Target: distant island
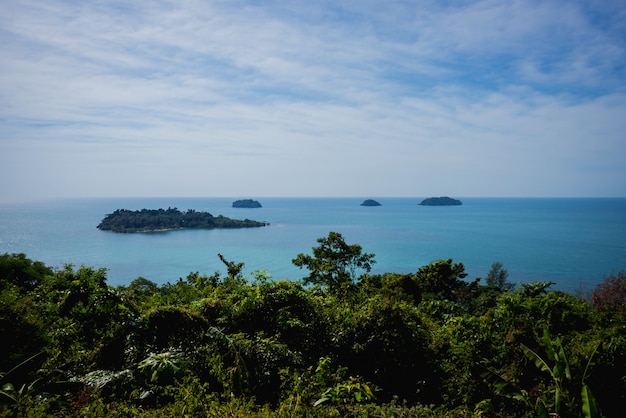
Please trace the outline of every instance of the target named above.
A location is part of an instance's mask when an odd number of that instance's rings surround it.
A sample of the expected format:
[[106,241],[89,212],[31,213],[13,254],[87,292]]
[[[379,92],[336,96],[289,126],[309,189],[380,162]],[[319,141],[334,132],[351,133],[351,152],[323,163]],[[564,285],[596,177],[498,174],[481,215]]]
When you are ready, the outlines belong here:
[[459,200],[444,196],[445,197],[434,197],[428,198],[423,200],[419,205],[428,206],[449,206],[462,205],[462,202]]
[[269,225],[269,223],[256,221],[247,219],[243,220],[235,220],[220,215],[216,217],[207,212],[200,212],[190,209],[184,213],[175,208],[168,208],[167,210],[161,209],[145,209],[134,211],[123,209],[119,209],[105,217],[96,228],[102,230],[123,233],[164,231],[184,229],[206,229],[229,228],[239,228],[260,227]]
[[360,206],[381,206],[381,204],[375,200],[371,199],[367,199],[361,203]]
[[258,201],[250,199],[245,199],[241,200],[238,200],[234,202],[233,201],[232,207],[235,208],[261,208],[262,206]]

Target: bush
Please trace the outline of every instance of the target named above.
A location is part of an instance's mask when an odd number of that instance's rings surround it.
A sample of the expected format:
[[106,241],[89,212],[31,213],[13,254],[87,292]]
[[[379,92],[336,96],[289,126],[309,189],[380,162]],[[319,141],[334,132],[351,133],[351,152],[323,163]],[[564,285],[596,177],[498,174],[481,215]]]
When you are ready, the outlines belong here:
[[626,308],[626,272],[622,271],[616,275],[612,275],[607,278],[601,283],[597,285],[591,297],[592,306],[602,310],[609,309],[622,309]]
[[145,343],[159,350],[171,347],[175,347],[183,349],[188,349],[198,344],[203,338],[204,334],[209,327],[208,323],[202,316],[187,309],[171,306],[163,306],[151,310],[145,315],[144,319],[145,329],[143,333]]

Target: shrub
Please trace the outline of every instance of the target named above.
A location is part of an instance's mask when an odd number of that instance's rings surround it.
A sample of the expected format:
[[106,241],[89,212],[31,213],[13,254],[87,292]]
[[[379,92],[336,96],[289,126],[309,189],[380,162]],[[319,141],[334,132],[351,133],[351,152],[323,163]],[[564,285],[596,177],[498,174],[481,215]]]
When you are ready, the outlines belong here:
[[622,309],[626,307],[626,271],[621,271],[616,275],[612,275],[607,278],[601,283],[597,285],[591,297],[592,306],[602,310],[613,308],[614,309]]
[[164,306],[149,311],[145,316],[145,342],[152,345],[158,349],[162,349],[170,347],[193,347],[203,336],[209,325],[203,317],[186,309],[172,306]]

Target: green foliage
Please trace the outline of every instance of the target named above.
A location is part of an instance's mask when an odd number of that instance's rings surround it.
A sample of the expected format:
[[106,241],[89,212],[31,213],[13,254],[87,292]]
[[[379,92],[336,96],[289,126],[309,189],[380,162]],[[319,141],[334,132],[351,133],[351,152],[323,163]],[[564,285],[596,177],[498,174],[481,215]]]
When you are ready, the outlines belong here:
[[132,370],[128,369],[117,371],[97,369],[89,372],[86,374],[76,379],[77,380],[84,383],[87,387],[95,390],[103,396],[107,396],[111,399],[116,398],[127,399],[134,379],[134,374]]
[[222,254],[218,254],[218,256],[222,262],[227,266],[228,277],[232,280],[240,279],[242,270],[244,266],[244,263],[237,263],[226,260]]
[[39,378],[35,378],[33,373],[41,363],[40,359],[45,355],[42,351],[18,364],[6,373],[0,373],[0,403],[8,403],[20,406],[24,399],[40,380]]
[[43,350],[46,343],[46,318],[39,313],[35,290],[54,274],[52,269],[37,261],[30,260],[23,254],[0,254],[0,336],[6,336],[0,346],[0,370],[5,370]]
[[438,374],[445,389],[442,395],[444,401],[456,407],[465,407],[470,408],[480,401],[488,398],[490,394],[482,381],[481,376],[484,371],[484,363],[493,364],[498,364],[502,351],[506,349],[499,340],[494,340],[494,324],[490,317],[447,314],[441,320],[429,325],[432,334],[431,347],[438,362]]
[[150,353],[150,355],[139,363],[138,367],[146,376],[149,382],[161,385],[167,385],[172,383],[175,378],[183,376],[181,367],[182,357],[180,353],[171,351],[165,351],[167,352],[155,353]]
[[[539,370],[550,375],[552,383],[548,391],[553,398],[549,398],[545,395],[540,396],[535,403],[537,409],[542,415],[547,411],[552,411],[551,415],[559,415],[562,409],[569,407],[571,414],[575,408],[574,405],[579,404],[583,417],[597,417],[599,413],[589,386],[585,382],[590,364],[599,344],[590,355],[580,381],[574,379],[567,356],[566,356],[563,344],[559,337],[552,339],[547,327],[544,326],[542,342],[546,352],[545,359],[522,343],[521,348],[524,354],[532,361]],[[579,402],[575,398],[575,388],[579,384],[581,397]]]
[[268,336],[272,336],[289,347],[298,350],[307,358],[319,357],[319,347],[323,345],[322,340],[324,333],[321,316],[323,307],[304,290],[301,284],[287,281],[265,283],[250,288],[229,312],[229,328],[233,331],[238,330],[253,335],[261,331]]
[[304,283],[327,287],[333,293],[345,290],[357,279],[357,271],[362,269],[369,272],[375,262],[374,254],[362,253],[362,247],[357,244],[348,245],[341,234],[337,232],[330,232],[327,237],[318,239],[319,246],[312,247],[313,255],[298,254],[296,258],[292,260],[293,264],[301,268],[306,267],[309,271],[309,275]]
[[417,306],[422,299],[422,292],[416,279],[415,275],[390,273],[379,275],[365,275],[361,283],[362,287],[361,290],[369,295],[373,295],[380,294],[393,299],[402,299]]
[[439,260],[418,269],[416,275],[418,284],[423,292],[433,298],[453,300],[455,299],[459,290],[467,284],[462,279],[468,275],[464,272],[464,267],[462,263],[453,263],[451,258],[446,260]]
[[44,349],[46,342],[46,330],[41,318],[35,314],[31,295],[22,296],[21,291],[10,285],[0,290],[0,336],[10,336],[10,338],[5,338],[0,346],[0,370],[6,370],[13,365]]
[[138,300],[142,300],[153,296],[158,293],[159,288],[156,283],[142,277],[139,277],[131,282],[129,286],[125,288],[126,291],[129,296]]
[[229,272],[223,277],[190,273],[186,278],[160,285],[140,277],[127,286],[113,287],[106,285],[106,270],[71,266],[55,271],[21,256],[0,256],[0,265],[17,265],[23,273],[4,279],[0,294],[0,335],[3,339],[2,371],[26,361],[12,372],[0,374],[0,416],[137,416],[141,417],[216,416],[288,417],[312,416],[528,417],[552,413],[561,416],[620,416],[626,403],[626,318],[621,308],[597,308],[570,293],[549,290],[550,283],[531,283],[513,291],[466,281],[463,265],[444,259],[419,268],[416,274],[357,275],[357,270],[369,271],[373,259],[358,246],[345,244],[340,234],[330,233],[310,255],[299,258],[311,274],[305,281],[274,280],[263,270],[244,276],[243,265],[221,258]]
[[240,334],[233,336],[237,342],[246,372],[244,393],[254,396],[257,401],[263,403],[276,404],[279,400],[280,395],[281,379],[280,371],[288,368],[292,369],[301,367],[303,363],[301,356],[297,351],[290,349],[287,345],[280,342],[275,338],[264,336],[261,332],[251,337],[245,337]]
[[311,405],[318,410],[327,405],[333,411],[341,415],[345,415],[349,409],[349,406],[361,403],[366,403],[375,399],[374,393],[376,389],[372,383],[364,381],[362,377],[348,376],[348,368],[335,365],[329,356],[320,357],[315,366],[309,366],[304,373],[289,373],[289,369],[283,369],[284,386],[289,394],[288,403],[297,400],[297,404]]
[[508,275],[508,271],[504,269],[502,263],[495,261],[491,266],[491,268],[487,275],[485,279],[487,286],[494,287],[501,291],[507,291],[513,289],[514,284],[507,282]]
[[144,328],[145,342],[158,349],[162,349],[170,347],[182,348],[192,346],[200,341],[209,325],[207,321],[200,315],[184,308],[172,306],[161,306],[147,312],[144,318],[145,330]]
[[[18,364],[6,373],[0,373],[0,416],[10,416],[28,417],[33,416],[33,411],[47,408],[52,402],[58,400],[61,394],[65,395],[70,394],[74,395],[83,387],[82,383],[73,382],[62,379],[58,370],[52,371],[41,370],[41,366],[46,357],[46,352],[40,352]],[[46,399],[49,403],[42,408],[37,405],[36,399]]]
[[46,266],[41,262],[28,259],[25,254],[6,254],[0,254],[0,288],[10,285],[16,286],[22,291],[32,291],[48,276],[53,274],[52,269]]
[[375,398],[369,384],[360,382],[358,378],[350,377],[347,382],[339,383],[332,387],[328,388],[322,393],[321,398],[314,403],[314,407],[326,402],[334,404],[345,404],[354,402],[359,403],[369,401]]
[[515,332],[518,337],[517,341],[527,343],[534,339],[534,334],[540,334],[543,325],[548,325],[553,332],[560,334],[570,333],[575,331],[582,332],[590,328],[597,317],[596,313],[587,302],[568,293],[558,291],[547,293],[543,293],[530,297],[522,290],[502,295],[493,311],[496,320],[502,323],[509,324],[510,330]]
[[[623,321],[621,324],[609,327],[604,327],[598,332],[602,338],[603,343],[594,358],[592,373],[588,373],[587,381],[595,396],[598,408],[602,410],[603,416],[619,416],[623,415],[626,398],[626,335]],[[590,343],[585,346],[584,353],[589,353],[596,342],[590,338]]]
[[546,294],[548,290],[551,286],[555,284],[554,282],[535,281],[530,283],[523,283],[521,286],[521,290],[524,295],[530,297],[535,297],[541,295]]

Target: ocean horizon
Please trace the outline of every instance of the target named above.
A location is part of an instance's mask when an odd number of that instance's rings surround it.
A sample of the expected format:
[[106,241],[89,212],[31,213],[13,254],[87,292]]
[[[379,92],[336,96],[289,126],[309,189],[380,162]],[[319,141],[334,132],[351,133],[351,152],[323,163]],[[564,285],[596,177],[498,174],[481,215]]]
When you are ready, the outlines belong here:
[[[364,252],[376,255],[372,273],[414,273],[420,267],[436,260],[450,258],[465,265],[468,280],[485,276],[493,262],[500,261],[509,273],[509,281],[518,284],[538,280],[555,282],[554,289],[570,291],[591,290],[605,278],[624,269],[626,264],[626,198],[529,198],[457,197],[464,205],[431,207],[418,205],[424,197],[248,197],[259,201],[263,207],[254,209],[233,208],[231,203],[240,197],[155,197],[151,198],[59,198],[0,201],[0,253],[21,253],[55,268],[68,264],[106,268],[108,284],[124,286],[140,276],[158,283],[173,282],[193,272],[208,274],[227,271],[216,254],[221,253],[227,260],[245,263],[244,273],[250,275],[257,270],[265,270],[274,280],[289,279],[296,280],[308,275],[290,262],[299,253],[310,253],[318,239],[333,231],[341,233],[349,244],[360,244]],[[155,209],[168,207],[204,211],[237,219],[252,219],[270,223],[267,227],[241,229],[183,230],[146,233],[121,234],[95,229],[104,216],[118,209]],[[366,199],[375,199],[383,206],[367,207],[359,205]]]

